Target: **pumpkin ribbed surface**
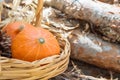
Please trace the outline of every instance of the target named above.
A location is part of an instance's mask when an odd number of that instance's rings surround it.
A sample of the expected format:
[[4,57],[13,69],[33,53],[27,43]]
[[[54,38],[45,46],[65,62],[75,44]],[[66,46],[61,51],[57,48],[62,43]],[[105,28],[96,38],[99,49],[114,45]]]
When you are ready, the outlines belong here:
[[48,30],[38,27],[39,28],[31,27],[33,28],[28,28],[21,31],[15,38],[12,42],[12,57],[15,58],[27,61],[32,61],[44,58],[50,56],[54,55],[58,55],[60,52],[60,47],[58,42],[52,33],[51,34]]

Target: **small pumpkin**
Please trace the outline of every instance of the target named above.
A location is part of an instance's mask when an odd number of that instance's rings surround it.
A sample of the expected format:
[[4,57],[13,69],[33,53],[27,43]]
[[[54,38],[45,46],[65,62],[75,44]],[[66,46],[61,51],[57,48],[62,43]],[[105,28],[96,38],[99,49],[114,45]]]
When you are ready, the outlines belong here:
[[11,49],[12,53],[12,57],[15,58],[27,61],[31,61],[29,62],[36,60],[44,58],[50,56],[54,55],[58,55],[60,52],[60,47],[58,42],[52,33],[45,29],[39,27],[35,28],[37,27],[35,27],[31,28],[25,29],[18,34],[12,42]]
[[31,27],[31,25],[27,23],[23,22],[18,22],[20,21],[16,22],[18,21],[7,24],[4,28],[3,26],[2,32],[5,32],[9,37],[10,35],[11,39],[15,38],[15,36],[25,28],[28,27],[26,28]]

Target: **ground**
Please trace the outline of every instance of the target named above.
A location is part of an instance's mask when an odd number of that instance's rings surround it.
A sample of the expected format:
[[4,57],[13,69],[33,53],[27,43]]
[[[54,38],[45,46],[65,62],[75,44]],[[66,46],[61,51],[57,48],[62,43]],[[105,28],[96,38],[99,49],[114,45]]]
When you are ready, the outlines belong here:
[[[113,80],[114,79],[120,79],[120,74],[118,73],[107,70],[94,66],[81,61],[75,60],[70,60],[70,63],[68,68],[65,72],[65,73],[62,74],[55,77],[49,80],[98,80],[96,79],[91,78],[93,77],[98,78],[102,78],[103,77],[104,78]],[[83,78],[86,76],[90,76],[87,78]],[[85,76],[83,77],[79,75],[81,75]]]

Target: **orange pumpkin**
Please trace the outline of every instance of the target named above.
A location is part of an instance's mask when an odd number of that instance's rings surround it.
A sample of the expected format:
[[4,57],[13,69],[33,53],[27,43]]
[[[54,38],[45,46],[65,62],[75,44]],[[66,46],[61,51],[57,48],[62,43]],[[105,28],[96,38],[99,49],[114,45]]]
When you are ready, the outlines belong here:
[[12,43],[11,48],[12,53],[12,57],[15,58],[27,61],[32,61],[44,58],[50,56],[54,55],[58,55],[60,52],[60,47],[58,42],[52,33],[51,34],[48,30],[38,27],[39,28],[34,27],[32,28],[30,28],[22,30],[15,38]]
[[2,32],[6,32],[7,35],[11,37],[11,39],[15,38],[16,35],[22,30],[27,27],[31,27],[31,25],[27,23],[21,22],[14,22],[7,24],[4,28],[3,26]]

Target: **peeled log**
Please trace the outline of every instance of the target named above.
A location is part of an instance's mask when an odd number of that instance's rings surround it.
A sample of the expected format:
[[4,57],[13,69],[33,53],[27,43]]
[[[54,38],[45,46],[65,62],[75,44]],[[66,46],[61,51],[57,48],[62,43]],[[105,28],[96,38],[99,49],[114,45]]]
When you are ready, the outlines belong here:
[[67,14],[72,17],[76,18],[77,19],[81,19],[91,22],[97,26],[93,28],[98,30],[95,32],[99,32],[100,33],[107,38],[111,40],[109,41],[116,42],[120,43],[120,34],[119,36],[120,32],[120,7],[117,7],[117,6],[104,3],[101,2],[96,0],[45,0],[45,5],[51,6],[56,8]]
[[107,69],[112,70],[119,72],[120,72],[120,47],[116,44],[109,43],[104,41],[97,37],[93,34],[91,34],[91,33],[87,35],[87,36],[80,33],[79,29],[76,29],[76,31],[75,29],[69,37],[69,40],[71,44],[71,58],[83,61],[88,63],[91,64],[95,65],[99,67]]

